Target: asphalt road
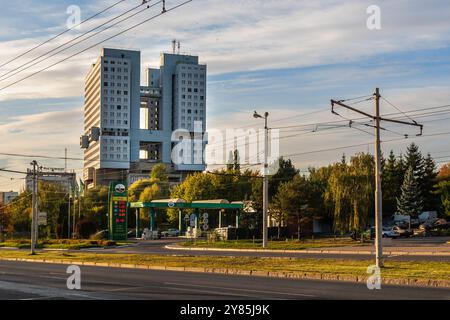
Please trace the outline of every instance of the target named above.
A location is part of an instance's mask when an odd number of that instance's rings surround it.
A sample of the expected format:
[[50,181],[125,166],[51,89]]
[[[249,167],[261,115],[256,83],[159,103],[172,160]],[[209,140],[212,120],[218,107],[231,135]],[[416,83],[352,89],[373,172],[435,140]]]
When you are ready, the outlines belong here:
[[[365,254],[337,254],[305,253],[300,251],[297,253],[288,253],[256,252],[246,252],[208,251],[198,251],[172,250],[166,249],[165,246],[169,244],[175,244],[176,242],[185,241],[178,239],[162,239],[160,240],[141,241],[135,245],[122,248],[94,249],[86,249],[81,251],[85,251],[103,253],[118,253],[141,254],[175,255],[204,256],[228,256],[271,257],[307,258],[318,259],[342,259],[365,260],[373,259],[373,255]],[[416,256],[404,255],[397,255],[395,256],[387,256],[386,260],[409,261],[437,261],[450,262],[450,256],[428,256],[420,255]],[[408,244],[412,246],[417,245],[417,244],[409,242]],[[406,242],[402,241],[402,245]]]
[[381,290],[374,291],[368,290],[364,284],[328,281],[304,280],[210,274],[109,268],[81,266],[81,290],[68,290],[66,286],[67,276],[66,271],[67,265],[0,261],[0,299],[116,299],[162,300],[171,299],[200,300],[244,300],[291,299],[296,300],[313,299],[413,299],[450,300],[450,289],[436,288],[423,288],[392,286],[382,286]]

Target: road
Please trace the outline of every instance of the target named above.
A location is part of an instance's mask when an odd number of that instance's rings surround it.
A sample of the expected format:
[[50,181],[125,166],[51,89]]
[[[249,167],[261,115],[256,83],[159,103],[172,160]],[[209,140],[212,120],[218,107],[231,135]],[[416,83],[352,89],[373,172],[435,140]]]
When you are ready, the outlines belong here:
[[117,299],[124,300],[128,299],[149,300],[183,299],[190,300],[248,300],[255,300],[280,299],[284,300],[325,299],[413,299],[450,300],[450,289],[438,288],[427,288],[392,286],[383,286],[381,290],[374,291],[368,290],[364,284],[328,281],[285,279],[274,278],[195,273],[93,267],[81,266],[81,290],[67,290],[66,285],[67,277],[65,265],[19,262],[0,261],[0,299],[101,299]]
[[[373,259],[373,255],[367,254],[337,254],[305,253],[300,251],[296,253],[253,252],[247,252],[207,251],[197,251],[175,250],[170,250],[165,248],[166,245],[175,243],[185,240],[175,239],[163,239],[159,240],[142,241],[135,245],[122,248],[96,249],[86,249],[81,251],[87,251],[101,253],[119,253],[142,254],[175,255],[204,256],[239,256],[262,257],[278,257],[301,258],[324,259],[342,259],[365,260]],[[415,256],[411,255],[398,255],[394,256],[388,256],[385,258],[389,260],[406,261],[435,261],[450,262],[450,255],[446,256],[419,255]],[[397,240],[393,246],[400,246],[418,248],[420,245],[416,242],[405,240]],[[425,245],[442,245],[442,240],[435,244],[425,240]]]

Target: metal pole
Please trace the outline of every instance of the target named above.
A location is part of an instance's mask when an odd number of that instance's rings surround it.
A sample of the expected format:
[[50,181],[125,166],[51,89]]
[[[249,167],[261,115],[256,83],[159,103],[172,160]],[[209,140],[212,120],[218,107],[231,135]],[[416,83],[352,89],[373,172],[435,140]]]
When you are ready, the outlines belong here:
[[263,191],[263,248],[267,248],[268,244],[268,115],[270,115],[266,112],[264,117],[265,121],[265,132],[264,155],[264,170]]
[[375,134],[376,138],[375,145],[375,181],[376,185],[375,196],[375,217],[376,237],[375,241],[376,257],[376,267],[383,267],[382,250],[382,198],[381,175],[381,150],[380,143],[381,145],[380,136],[380,95],[379,88],[376,88],[375,96],[376,106],[376,117]]
[[70,186],[69,182],[67,183],[68,187],[68,239],[70,239],[71,231],[71,211],[70,194]]
[[31,234],[31,254],[34,255],[35,253],[35,247],[36,243],[35,232],[36,231],[35,226],[37,223],[37,216],[36,207],[37,209],[36,203],[37,197],[36,192],[37,194],[36,181],[36,169],[37,163],[35,160],[31,163],[33,166],[33,175],[32,196],[32,213]]

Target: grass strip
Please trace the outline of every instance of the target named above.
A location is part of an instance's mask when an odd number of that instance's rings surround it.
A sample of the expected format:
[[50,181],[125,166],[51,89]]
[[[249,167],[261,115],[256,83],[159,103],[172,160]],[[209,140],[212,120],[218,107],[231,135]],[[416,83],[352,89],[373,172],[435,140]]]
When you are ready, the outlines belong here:
[[[362,243],[349,239],[321,239],[313,240],[310,239],[302,241],[269,241],[268,245],[268,249],[275,250],[303,250],[319,248],[334,248],[348,246],[355,247],[373,245],[370,243]],[[262,240],[229,240],[227,241],[188,241],[178,244],[185,247],[206,248],[216,248],[239,249],[262,249]]]

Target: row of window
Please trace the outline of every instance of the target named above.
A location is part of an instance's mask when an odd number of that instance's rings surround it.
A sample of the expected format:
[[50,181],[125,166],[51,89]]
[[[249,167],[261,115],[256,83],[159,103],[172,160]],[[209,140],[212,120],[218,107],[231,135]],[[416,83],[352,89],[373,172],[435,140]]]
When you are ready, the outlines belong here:
[[[128,106],[127,105],[121,106],[123,105],[112,105],[114,104],[109,105],[105,103],[103,106],[104,110],[107,110],[109,108],[111,110],[128,110]],[[116,101],[119,102],[121,101]]]
[[186,113],[186,110],[188,114],[191,114],[193,110],[194,112],[192,113],[199,114],[197,113],[203,114],[204,112],[204,110],[200,110],[182,109],[182,111],[181,111],[183,114]]
[[121,72],[123,71],[124,73],[128,73],[128,68],[123,68],[123,69],[119,67],[117,68],[113,67],[109,69],[108,67],[104,67],[104,72],[110,72],[108,71],[115,72]]
[[183,94],[182,97],[182,99],[191,99],[198,100],[200,98],[201,101],[204,101],[204,96],[192,95],[187,95]]
[[[115,112],[111,112],[110,111],[109,116],[114,117],[119,117],[128,118],[128,113]],[[104,111],[106,112],[103,113],[106,118],[108,116],[108,112]]]
[[126,82],[104,82],[104,86],[107,87],[107,86],[114,87],[122,87],[123,84],[123,87],[128,88],[128,83]]
[[198,79],[198,78],[203,79],[205,78],[205,74],[203,73],[182,73],[181,76],[182,78],[186,78],[191,79],[191,78]]
[[[118,97],[119,98],[111,97],[105,97],[103,98],[104,102],[122,102],[122,98]],[[126,103],[128,103],[128,98],[123,98],[123,102]]]
[[203,81],[190,81],[182,80],[181,83],[182,85],[186,85],[187,83],[187,85],[204,86],[205,84],[205,82]]
[[[116,64],[116,61],[112,60],[111,61],[105,60],[104,61],[105,64],[111,63],[109,64],[114,65]],[[117,61],[117,65],[122,65],[122,61]],[[128,62],[126,61],[123,62],[124,65],[128,65]]]
[[[122,95],[122,92],[124,95],[128,95],[128,91],[127,90],[121,91],[123,90],[110,90],[109,93],[112,94]],[[106,89],[104,89],[104,94],[108,94],[108,90]]]
[[111,160],[115,159],[119,160],[123,159],[124,160],[128,160],[128,155],[126,154],[109,154],[109,157],[108,154],[103,154],[103,159],[106,160],[109,158]]
[[115,144],[122,145],[120,144],[128,145],[128,140],[116,139],[107,138],[103,138],[102,141],[102,143],[107,144]]
[[195,103],[189,102],[181,102],[181,106],[185,107],[186,106],[190,107],[192,106],[196,107],[201,106],[199,107],[204,107],[204,103],[200,103],[194,102]]
[[104,75],[104,79],[107,80],[109,79],[114,80],[122,80],[123,77],[123,80],[128,81],[128,76],[124,76],[111,74],[111,75],[105,73]]
[[[203,121],[203,117],[194,117],[193,120],[195,121]],[[181,118],[182,122],[184,120],[186,120],[186,118],[187,117],[183,116]],[[187,119],[189,121],[191,121],[192,119],[192,117],[188,116]]]
[[[126,120],[118,120],[110,119],[109,122],[110,125],[128,125],[128,121]],[[108,119],[104,119],[103,122],[103,123],[105,126],[108,125]]]
[[[126,147],[118,147],[110,146],[109,149],[109,151],[114,152],[114,151],[119,152],[128,152],[128,148]],[[103,151],[106,152],[108,151],[108,147],[107,146],[103,146]]]
[[204,93],[204,89],[202,88],[198,89],[200,88],[192,88],[182,87],[181,90],[183,92],[187,92],[192,93],[192,92],[196,93],[201,92],[199,93]]

